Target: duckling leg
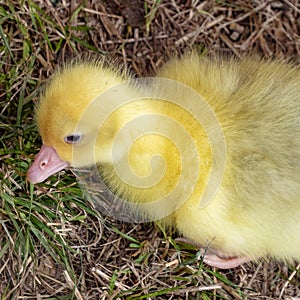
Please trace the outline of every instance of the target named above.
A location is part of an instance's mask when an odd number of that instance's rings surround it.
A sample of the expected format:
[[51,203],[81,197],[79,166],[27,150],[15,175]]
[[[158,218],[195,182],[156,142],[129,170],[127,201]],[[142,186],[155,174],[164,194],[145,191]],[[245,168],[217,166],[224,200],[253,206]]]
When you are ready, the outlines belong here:
[[251,261],[251,258],[246,256],[238,257],[232,257],[228,256],[221,251],[220,250],[204,247],[200,245],[192,240],[185,238],[177,238],[176,241],[184,242],[195,246],[200,249],[200,253],[203,258],[203,262],[210,266],[219,268],[220,269],[226,269],[233,268],[237,267],[243,263]]
[[[248,262],[252,259],[246,256],[242,257],[223,257],[213,253],[214,252],[207,252],[202,255],[204,255],[203,259],[204,263],[213,267],[216,267],[220,269],[226,269],[233,268],[237,267],[246,262]],[[206,251],[202,247],[201,252],[202,250]]]

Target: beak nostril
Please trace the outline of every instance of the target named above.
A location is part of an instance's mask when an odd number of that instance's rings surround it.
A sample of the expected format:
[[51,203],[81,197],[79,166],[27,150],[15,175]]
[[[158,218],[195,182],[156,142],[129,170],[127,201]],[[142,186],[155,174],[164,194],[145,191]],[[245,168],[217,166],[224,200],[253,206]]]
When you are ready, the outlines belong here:
[[43,168],[48,164],[44,161],[42,161],[40,165],[41,167],[42,168]]

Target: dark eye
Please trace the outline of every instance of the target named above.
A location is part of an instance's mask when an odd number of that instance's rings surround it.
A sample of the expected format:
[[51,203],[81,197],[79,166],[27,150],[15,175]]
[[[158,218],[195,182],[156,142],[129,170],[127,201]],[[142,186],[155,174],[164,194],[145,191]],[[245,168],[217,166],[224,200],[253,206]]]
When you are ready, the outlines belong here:
[[71,134],[64,137],[64,141],[69,144],[75,144],[79,142],[80,142],[80,141],[82,137],[82,135],[77,133],[73,133],[75,134]]

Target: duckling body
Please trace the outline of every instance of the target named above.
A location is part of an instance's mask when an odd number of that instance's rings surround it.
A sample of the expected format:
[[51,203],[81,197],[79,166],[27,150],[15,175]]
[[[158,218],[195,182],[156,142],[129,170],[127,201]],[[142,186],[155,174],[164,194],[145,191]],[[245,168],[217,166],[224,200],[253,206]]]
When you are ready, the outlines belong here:
[[[225,249],[228,255],[244,255],[254,258],[265,257],[269,255],[282,259],[294,258],[299,260],[300,216],[300,203],[299,199],[300,185],[299,175],[300,145],[300,71],[282,62],[267,62],[250,58],[237,62],[233,61],[227,62],[220,60],[213,61],[199,60],[190,57],[181,61],[175,60],[168,65],[157,75],[182,82],[197,90],[208,102],[215,112],[220,123],[226,140],[226,168],[222,185],[214,200],[207,209],[195,211],[190,205],[177,219],[177,228],[186,236],[201,243],[199,236],[219,239],[217,249]],[[244,248],[242,252],[235,250]]]
[[[131,102],[120,102],[117,109],[110,113],[107,105],[101,106],[100,100],[90,112],[86,109],[99,94],[104,94],[109,90],[117,90],[130,76],[113,68],[107,68],[101,63],[87,62],[71,65],[55,75],[42,98],[37,111],[37,120],[44,146],[28,173],[29,182],[38,183],[65,166],[84,167],[96,163],[105,182],[112,191],[126,200],[144,204],[155,202],[159,199],[168,199],[168,201],[159,201],[153,207],[141,206],[141,210],[155,219],[162,215],[164,224],[174,227],[186,238],[209,249],[205,260],[208,264],[222,268],[234,267],[247,260],[271,257],[281,260],[300,260],[300,126],[300,68],[281,61],[265,61],[252,57],[241,60],[205,59],[193,54],[181,59],[175,59],[166,64],[158,73],[156,77],[179,82],[179,90],[174,90],[174,98],[180,98],[179,103],[142,97],[141,87],[128,85],[122,91]],[[196,107],[186,107],[189,95],[182,85],[201,95],[212,110],[222,131],[227,152],[215,154],[211,146],[210,133],[197,118]],[[225,162],[221,180],[209,202],[201,207],[201,200],[210,181],[212,170],[219,162],[218,157],[224,154]],[[79,142],[70,141],[65,137],[74,137],[75,132],[79,137]],[[125,126],[134,120],[143,120],[135,126]],[[165,116],[171,123],[159,121]],[[104,118],[99,132],[99,119]],[[163,160],[151,158],[158,154]],[[89,117],[81,119],[85,112]],[[187,138],[181,129],[189,133]],[[172,97],[172,88],[167,95]],[[124,162],[129,163],[129,170]],[[89,146],[93,141],[93,149]]]

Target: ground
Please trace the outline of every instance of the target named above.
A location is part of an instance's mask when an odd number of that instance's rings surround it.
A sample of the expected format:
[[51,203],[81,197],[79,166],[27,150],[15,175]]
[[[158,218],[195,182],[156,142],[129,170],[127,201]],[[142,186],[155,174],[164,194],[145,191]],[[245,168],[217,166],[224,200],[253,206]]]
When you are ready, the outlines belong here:
[[34,120],[34,105],[38,100],[44,82],[62,62],[80,56],[107,56],[126,66],[138,77],[151,75],[169,58],[194,49],[205,54],[223,53],[222,55],[241,57],[249,53],[255,53],[267,58],[283,58],[298,62],[300,57],[300,5],[298,0],[267,1],[243,0],[234,1],[160,0],[107,1],[1,0],[0,5],[0,119],[0,190],[1,196],[0,219],[0,299],[300,299],[299,272],[300,265],[279,263],[274,261],[246,264],[238,268],[222,271],[203,265],[195,247],[176,242],[176,233],[165,232],[152,223],[140,224],[122,223],[99,214],[92,203],[86,200],[72,172],[62,172],[41,184],[33,186],[26,181],[26,172],[41,144]]

